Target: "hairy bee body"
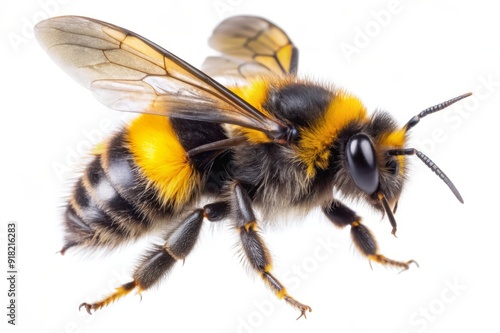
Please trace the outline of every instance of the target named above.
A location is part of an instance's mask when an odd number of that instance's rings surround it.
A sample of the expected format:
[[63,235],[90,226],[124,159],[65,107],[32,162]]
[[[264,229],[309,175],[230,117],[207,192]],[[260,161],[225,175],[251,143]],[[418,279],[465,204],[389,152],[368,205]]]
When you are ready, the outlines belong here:
[[[66,211],[65,222],[67,232],[65,249],[75,245],[92,246],[114,246],[139,237],[150,231],[165,228],[167,224],[180,218],[182,214],[197,206],[203,197],[224,197],[225,184],[237,180],[248,191],[255,208],[262,212],[263,223],[273,223],[278,216],[306,214],[313,208],[332,200],[335,193],[354,196],[357,190],[344,172],[346,162],[342,152],[349,137],[364,131],[374,136],[389,135],[398,131],[393,119],[386,113],[381,113],[372,118],[367,117],[364,107],[358,99],[342,91],[327,88],[315,83],[294,78],[255,80],[249,86],[234,88],[235,92],[245,98],[257,109],[281,120],[298,126],[300,134],[294,147],[274,143],[259,133],[239,127],[149,115],[141,115],[106,142],[86,169],[83,176],[77,183]],[[230,153],[212,158],[210,153],[202,153],[188,158],[186,152],[201,145],[236,136],[243,132],[249,141]],[[311,138],[316,139],[324,136],[323,148],[318,141],[308,142]],[[401,146],[405,141],[393,143],[391,147]]]
[[[142,257],[129,282],[117,288],[115,292],[98,302],[81,304],[90,314],[134,290],[139,292],[148,289],[168,273],[176,262],[184,261],[195,245],[204,221],[217,222],[227,221],[238,233],[243,256],[250,266],[276,295],[305,315],[312,309],[289,295],[285,287],[272,273],[272,258],[260,234],[260,223],[271,224],[292,213],[295,219],[318,207],[336,227],[350,227],[353,241],[360,252],[373,262],[406,270],[413,261],[397,261],[380,254],[374,237],[355,212],[340,201],[345,197],[363,201],[387,215],[395,235],[397,226],[394,215],[407,173],[406,155],[416,155],[441,178],[462,203],[462,197],[449,179],[427,156],[413,148],[406,148],[408,133],[423,117],[440,110],[470,95],[465,94],[424,110],[400,128],[387,112],[377,111],[370,115],[360,100],[346,91],[300,78],[297,74],[298,50],[279,27],[260,17],[239,16],[226,19],[214,31],[208,43],[221,55],[207,58],[201,71],[140,35],[105,22],[79,16],[65,16],[42,21],[34,28],[37,38],[56,62],[104,104],[115,110],[141,113],[138,117],[96,148],[93,158],[74,187],[64,214],[65,240],[62,253],[73,247],[88,249],[112,248],[152,232],[160,232],[164,244],[154,244]],[[212,77],[234,78],[234,84],[224,86]]]

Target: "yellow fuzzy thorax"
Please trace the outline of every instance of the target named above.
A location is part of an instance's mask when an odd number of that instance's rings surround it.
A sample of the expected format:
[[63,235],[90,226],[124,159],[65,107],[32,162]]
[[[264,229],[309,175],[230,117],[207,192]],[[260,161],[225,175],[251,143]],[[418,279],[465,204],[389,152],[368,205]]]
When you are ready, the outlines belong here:
[[[269,88],[269,84],[266,80],[258,79],[245,86],[240,86],[230,87],[230,90],[248,103],[264,115],[269,116],[269,113],[264,109],[263,105],[266,101]],[[255,130],[234,125],[228,127],[231,128],[246,136],[248,141],[255,144],[262,143],[268,143],[272,141],[265,133]]]
[[[343,129],[350,123],[355,121],[364,122],[368,120],[365,106],[361,102],[358,98],[342,91],[337,91],[324,113],[314,124],[306,127],[298,128],[300,133],[300,139],[295,148],[298,159],[306,165],[307,175],[310,178],[315,177],[317,168],[324,169],[328,168],[328,162],[331,152],[331,145],[335,140],[339,132]],[[269,112],[263,107],[267,100],[269,89],[271,86],[276,87],[285,86],[291,83],[295,83],[296,78],[289,78],[271,82],[264,79],[256,79],[244,86],[230,87],[232,91],[266,116],[270,116]],[[264,132],[236,126],[229,127],[246,136],[248,141],[255,144],[273,142]]]
[[353,122],[365,122],[367,119],[366,109],[359,99],[353,96],[343,92],[337,92],[324,113],[315,123],[308,127],[300,128],[301,138],[297,146],[297,153],[301,161],[307,165],[307,176],[311,178],[316,175],[316,169],[327,169],[331,151],[331,146],[337,137],[340,131],[344,129],[347,125]]
[[142,173],[148,180],[149,186],[153,186],[158,192],[161,202],[165,205],[170,205],[176,208],[180,208],[191,199],[193,191],[199,182],[200,176],[191,164],[170,123],[167,117],[151,115],[141,115],[132,122],[128,129],[128,139],[130,146],[130,150],[134,157],[134,161],[137,165]]

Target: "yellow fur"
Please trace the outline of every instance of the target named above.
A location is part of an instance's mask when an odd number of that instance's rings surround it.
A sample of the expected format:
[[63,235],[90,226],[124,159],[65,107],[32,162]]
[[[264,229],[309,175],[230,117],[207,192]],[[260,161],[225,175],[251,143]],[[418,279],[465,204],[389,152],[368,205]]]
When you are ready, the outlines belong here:
[[401,148],[404,146],[405,140],[406,130],[403,128],[386,134],[381,137],[380,144],[388,147],[397,148]]
[[[266,102],[269,84],[264,80],[258,79],[245,86],[239,86],[230,88],[234,93],[247,102],[264,115],[270,117],[269,113],[261,106]],[[267,135],[260,131],[259,131],[238,126],[229,126],[234,130],[245,135],[250,142],[255,143],[267,143],[272,141]]]
[[151,115],[141,115],[132,122],[129,128],[128,134],[128,138],[130,145],[130,149],[133,154],[135,163],[138,165],[143,174],[148,180],[158,191],[162,202],[173,206],[179,208],[187,202],[192,196],[193,192],[199,181],[200,176],[191,164],[169,121],[166,117]]
[[[403,128],[386,134],[381,136],[379,144],[387,149],[403,148],[406,140],[406,130],[407,129]],[[400,155],[396,157],[398,161],[400,166],[399,171],[400,175],[404,173],[405,157],[404,155]]]
[[104,140],[99,143],[91,150],[91,154],[96,156],[101,155],[107,150],[108,142],[108,140]]
[[359,99],[346,93],[341,92],[333,98],[324,115],[314,124],[310,127],[300,129],[301,139],[297,147],[299,157],[307,166],[307,176],[311,178],[315,176],[316,172],[316,168],[325,169],[328,167],[328,161],[331,152],[330,147],[340,131],[346,127],[349,123],[356,121],[366,121],[367,117],[366,113],[366,109]]

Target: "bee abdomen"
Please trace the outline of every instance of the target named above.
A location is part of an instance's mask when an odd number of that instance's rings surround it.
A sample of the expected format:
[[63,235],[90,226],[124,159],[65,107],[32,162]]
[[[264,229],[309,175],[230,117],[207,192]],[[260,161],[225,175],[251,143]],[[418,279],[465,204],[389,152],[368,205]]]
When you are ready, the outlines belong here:
[[86,169],[82,178],[77,182],[65,213],[66,243],[63,252],[68,248],[76,245],[87,247],[113,247],[129,240],[136,239],[152,228],[153,219],[145,214],[141,209],[128,202],[111,184],[101,165],[101,156],[96,156]]
[[95,157],[85,170],[83,175],[76,184],[66,209],[64,225],[66,230],[65,243],[62,252],[71,247],[76,246],[88,248],[96,248],[101,247],[112,248],[140,237],[157,226],[161,218],[171,216],[172,208],[161,204],[158,200],[154,188],[148,187],[146,182],[135,165],[126,138],[126,130],[124,129],[111,138],[103,152]]
[[74,246],[81,246],[89,248],[103,247],[114,247],[127,241],[136,239],[148,232],[152,231],[164,226],[170,219],[174,218],[195,200],[199,194],[199,172],[186,157],[186,152],[179,142],[174,129],[165,117],[142,115],[130,125],[114,135],[86,168],[82,177],[75,186],[65,214],[66,242],[63,252],[68,248]]

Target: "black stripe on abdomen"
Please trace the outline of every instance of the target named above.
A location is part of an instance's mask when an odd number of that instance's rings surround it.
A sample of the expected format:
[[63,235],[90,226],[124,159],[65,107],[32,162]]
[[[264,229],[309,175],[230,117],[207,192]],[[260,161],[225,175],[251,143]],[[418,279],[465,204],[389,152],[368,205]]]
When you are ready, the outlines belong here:
[[97,201],[99,206],[108,213],[115,222],[119,224],[122,229],[128,230],[132,234],[142,231],[146,231],[152,222],[141,210],[123,198],[110,183],[101,165],[101,159],[99,155],[89,166],[85,174],[84,178],[94,199]]

